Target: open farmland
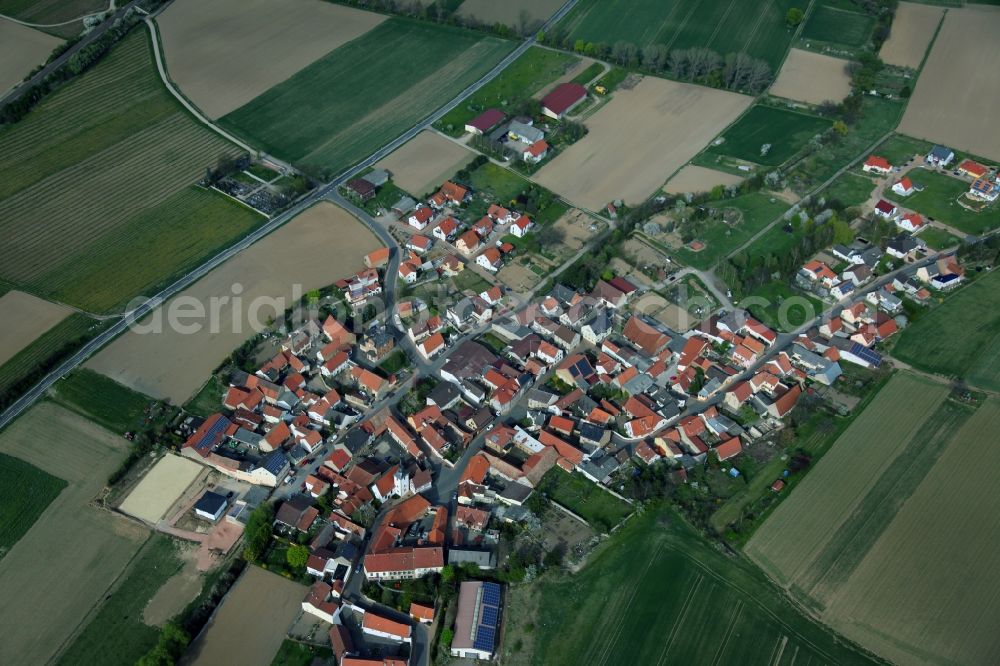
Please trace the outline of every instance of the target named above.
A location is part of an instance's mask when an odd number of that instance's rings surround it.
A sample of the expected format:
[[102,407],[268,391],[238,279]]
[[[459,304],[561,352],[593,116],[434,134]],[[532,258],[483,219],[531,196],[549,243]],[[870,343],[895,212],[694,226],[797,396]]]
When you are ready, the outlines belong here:
[[723,55],[742,51],[765,60],[776,70],[785,54],[793,32],[786,27],[785,17],[789,8],[799,5],[793,0],[777,0],[769,2],[742,2],[738,0],[680,0],[668,3],[661,0],[582,0],[557,26],[569,32],[571,43],[578,39],[598,43],[613,44],[620,40],[632,43],[641,48],[651,44],[663,44],[672,49],[677,48],[707,47]]
[[[232,663],[248,666],[268,666],[280,647],[293,620],[301,611],[301,602],[309,588],[254,566],[248,566],[244,573],[230,591],[202,633],[190,648],[185,662],[195,666],[206,664]],[[267,622],[259,623],[261,617],[267,617]],[[255,627],[253,631],[246,631],[249,626]]]
[[158,643],[159,629],[143,622],[143,610],[147,603],[181,568],[182,562],[179,556],[180,545],[169,537],[161,534],[154,534],[143,546],[112,593],[108,595],[97,612],[61,655],[56,666],[131,666]]
[[[474,18],[488,25],[499,23],[521,30],[522,28],[529,31],[546,20],[563,5],[564,0],[507,0],[500,2],[493,0],[465,0],[459,7],[457,11],[458,16]],[[522,26],[522,15],[526,20]]]
[[460,136],[464,133],[465,124],[490,107],[499,109],[509,114],[518,113],[518,109],[539,92],[581,63],[581,59],[570,54],[534,45],[503,70],[500,74],[464,100],[435,123],[435,127],[452,136]]
[[[0,0],[0,14],[11,16],[27,22],[43,24],[51,24],[60,23],[81,17],[87,14],[107,9],[109,3],[105,0]],[[82,24],[74,24],[78,28],[82,29]]]
[[854,3],[842,0],[817,0],[802,32],[802,39],[836,43],[852,47],[864,46],[869,39],[875,24],[875,18],[866,14]]
[[676,171],[749,106],[753,98],[693,85],[647,77],[631,90],[617,90],[611,100],[585,121],[590,133],[539,170],[534,179],[574,203],[590,210],[597,210],[619,197],[629,204],[640,203],[659,188]]
[[[766,166],[779,166],[790,159],[807,144],[812,137],[825,131],[831,125],[830,121],[806,113],[764,105],[756,105],[722,134],[722,143],[710,146],[708,152]],[[764,145],[771,146],[765,153]]]
[[908,664],[994,664],[1000,649],[1000,636],[993,629],[995,619],[1000,615],[1000,558],[996,545],[1000,537],[1000,523],[995,519],[1000,506],[996,491],[995,434],[1000,428],[1000,400],[992,396],[960,428],[953,429],[947,448],[848,580],[825,616],[827,620],[844,634],[894,662]]
[[817,105],[825,101],[841,102],[850,92],[851,86],[850,78],[846,70],[849,61],[799,49],[792,49],[770,91],[773,95]]
[[963,288],[903,331],[893,349],[893,355],[917,368],[949,377],[961,377],[976,387],[1000,392],[1000,272],[995,270],[974,283]]
[[1000,160],[1000,136],[995,127],[995,111],[1000,105],[1000,78],[995,74],[1000,68],[1000,49],[977,47],[986,44],[994,44],[1000,29],[1000,7],[970,5],[959,9],[949,9],[923,69],[899,127],[900,132],[978,154],[993,160]]
[[42,300],[28,294],[15,290],[0,296],[0,315],[5,323],[0,332],[0,365],[4,364],[39,336],[64,319],[71,312],[68,308]]
[[899,2],[894,16],[889,37],[882,46],[878,56],[887,64],[917,69],[921,63],[933,36],[943,16],[943,8],[909,2]]
[[[35,524],[0,562],[0,583],[5,603],[0,606],[0,623],[18,630],[9,632],[0,644],[0,662],[14,664],[47,663],[99,602],[148,536],[129,520],[88,505],[103,487],[106,479],[125,456],[125,440],[53,404],[43,402],[16,420],[0,436],[0,451],[66,481],[68,486],[54,499]],[[73,584],[45,584],[54,580]]]
[[883,477],[913,441],[918,446],[925,427],[948,393],[948,387],[914,375],[898,374],[886,385],[864,411],[844,432],[809,475],[798,483],[794,492],[776,508],[747,544],[745,553],[778,583],[808,596],[823,576],[828,574],[831,556],[839,555],[840,535],[856,526],[866,498],[877,489]]
[[297,0],[291,3],[278,0],[215,0],[206,3],[199,0],[176,0],[158,17],[167,67],[171,78],[191,101],[212,118],[218,118],[240,107],[341,45],[360,36],[385,20],[385,16],[316,0]]
[[34,67],[43,63],[55,47],[60,43],[58,39],[40,31],[0,17],[0,95],[17,85]]
[[47,473],[17,458],[0,453],[0,483],[4,489],[5,499],[0,506],[0,559],[27,532],[37,519],[66,486],[66,482]]
[[[726,664],[741,665],[834,663],[839,665],[872,663],[865,656],[795,609],[754,567],[737,558],[727,557],[711,547],[672,510],[662,505],[649,507],[643,514],[634,517],[591,557],[579,574],[543,578],[516,594],[527,594],[539,610],[530,620],[537,624],[537,630],[522,635],[524,641],[534,643],[534,658],[530,663],[558,666],[565,664]],[[508,628],[504,653],[509,653],[514,636],[522,637]],[[515,651],[512,663],[528,663],[518,659]]]
[[235,154],[236,148],[190,118],[162,86],[153,65],[146,33],[137,29],[95,67],[50,96],[21,121],[0,131],[0,233],[5,239],[5,257],[0,267],[0,278],[91,311],[109,310],[162,282],[258,225],[264,218],[216,194],[196,189],[193,184],[221,154]]
[[514,43],[453,27],[392,17],[358,38],[338,48],[223,118],[222,123],[236,133],[245,135],[269,153],[282,157],[320,174],[334,175],[392,140],[482,76],[513,49]]
[[[312,207],[275,232],[217,268],[145,319],[143,323],[151,323],[162,317],[162,333],[129,332],[117,339],[88,362],[87,366],[149,396],[182,404],[196,392],[215,368],[236,348],[266,325],[268,319],[292,306],[293,300],[311,290],[326,286],[361,269],[364,255],[380,246],[376,238],[353,217],[333,204],[323,202]],[[212,298],[231,297],[236,284],[242,285],[241,307],[235,312],[231,300],[220,304],[215,325],[204,320],[195,332],[181,332],[181,327],[170,327],[168,313],[175,302],[187,302],[194,298],[210,313]],[[192,319],[184,319],[185,326],[192,323]]]
[[149,523],[155,524],[161,519],[189,485],[194,481],[205,468],[192,460],[168,453],[155,464],[147,473],[119,507],[120,511],[139,518]]
[[744,180],[740,176],[695,165],[687,165],[680,169],[667,183],[663,189],[670,194],[681,194],[688,193],[709,192],[718,185],[738,185]]
[[437,187],[474,159],[475,154],[458,143],[449,140],[430,130],[422,132],[378,163],[376,167],[388,170],[392,175],[393,182],[399,187],[415,196],[419,197]]

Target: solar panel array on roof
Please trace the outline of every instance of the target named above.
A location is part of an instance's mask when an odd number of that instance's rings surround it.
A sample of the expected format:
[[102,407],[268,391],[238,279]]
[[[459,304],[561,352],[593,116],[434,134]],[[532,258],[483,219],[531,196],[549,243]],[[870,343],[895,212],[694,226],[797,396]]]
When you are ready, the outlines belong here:
[[213,447],[220,437],[220,436],[228,427],[231,423],[225,417],[220,417],[207,429],[202,437],[197,443],[194,448],[198,449],[209,448]]
[[276,451],[271,454],[262,462],[261,466],[269,472],[276,475],[284,468],[286,462],[284,454],[280,451]]
[[854,343],[849,351],[852,355],[856,356],[866,361],[874,367],[878,368],[882,361],[882,357],[876,352],[858,343]]
[[490,606],[484,606],[481,620],[481,624],[486,626],[495,627],[497,626],[498,614],[498,609]]
[[475,639],[473,645],[474,649],[480,650],[488,652],[492,652],[494,648],[495,628],[481,625],[477,630]]
[[494,583],[483,583],[483,605],[498,607],[500,603],[500,588],[498,584]]

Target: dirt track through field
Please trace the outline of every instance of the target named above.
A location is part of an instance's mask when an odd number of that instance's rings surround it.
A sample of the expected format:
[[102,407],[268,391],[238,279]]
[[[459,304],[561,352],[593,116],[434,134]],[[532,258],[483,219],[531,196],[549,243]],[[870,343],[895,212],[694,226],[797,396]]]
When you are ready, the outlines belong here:
[[671,174],[684,164],[746,109],[754,101],[750,97],[688,84],[647,77],[632,89],[615,91],[614,98],[586,121],[590,133],[537,172],[535,180],[584,208],[597,211],[615,199],[624,199],[629,205],[641,202],[663,184]]
[[819,104],[825,101],[841,102],[850,92],[850,78],[846,70],[849,61],[799,49],[792,49],[770,90],[771,94],[793,100],[815,104]]
[[718,185],[738,185],[743,181],[743,177],[716,170],[694,165],[686,165],[669,180],[663,190],[668,193],[673,194],[708,192]]
[[919,79],[899,128],[902,133],[940,143],[994,160],[1000,160],[1000,133],[996,129],[996,111],[1000,106],[1000,48],[996,48],[997,36],[1000,32],[1000,7],[968,6],[949,10]]
[[0,17],[0,95],[19,83],[34,67],[43,63],[55,47],[61,43],[59,39],[40,31]]
[[[230,298],[216,307],[218,314],[214,333],[204,319],[201,330],[185,333],[166,325],[170,317],[163,316],[163,333],[141,334],[130,330],[88,362],[87,366],[147,395],[181,404],[195,393],[214,369],[243,342],[254,335],[251,317],[257,303],[254,319],[265,325],[269,318],[291,306],[296,284],[301,286],[299,297],[311,290],[329,285],[364,268],[363,256],[381,246],[372,233],[344,210],[326,201],[312,207],[275,232],[216,269],[166,304],[143,323],[184,302],[201,303],[206,313],[210,313],[213,299]],[[239,312],[234,312],[232,300],[235,284],[241,298]]]
[[0,562],[0,587],[4,603],[0,605],[0,623],[9,628],[0,644],[0,664],[45,664],[100,600],[149,534],[127,519],[90,506],[109,475],[125,456],[125,441],[77,415],[48,402],[40,404],[22,416],[0,435],[0,452],[15,456],[69,483],[25,535]]
[[899,2],[892,23],[890,37],[885,42],[879,52],[879,57],[888,64],[918,69],[942,16],[944,8],[907,2]]
[[168,72],[184,94],[213,120],[238,108],[344,43],[360,36],[384,20],[384,16],[317,0],[175,0],[157,20],[160,27]]
[[0,364],[4,363],[28,345],[38,337],[64,319],[71,311],[67,308],[15,290],[0,297],[0,317],[4,323],[0,330]]
[[476,157],[473,152],[433,131],[428,130],[422,132],[390,155],[375,165],[391,172],[393,181],[399,187],[416,197],[420,197],[435,188]]
[[308,590],[305,586],[251,565],[232,589],[204,631],[180,663],[186,666],[237,664],[244,666],[268,666],[279,648],[291,623],[301,610],[301,602]]

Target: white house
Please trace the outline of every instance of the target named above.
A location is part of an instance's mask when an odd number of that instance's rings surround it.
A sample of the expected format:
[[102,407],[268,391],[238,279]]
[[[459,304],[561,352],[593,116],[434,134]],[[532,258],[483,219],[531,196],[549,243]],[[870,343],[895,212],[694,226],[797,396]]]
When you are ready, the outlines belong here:
[[510,228],[511,234],[519,238],[522,238],[533,228],[534,224],[527,216],[522,216],[515,221],[514,221]]
[[896,206],[883,199],[876,204],[874,214],[887,219],[892,219],[896,215],[898,210]]
[[862,168],[865,173],[874,173],[880,175],[884,175],[890,172],[893,166],[884,158],[876,155],[871,155],[866,160]]
[[502,264],[502,256],[498,249],[494,247],[486,249],[484,252],[477,256],[476,261],[478,265],[493,273],[498,271]]
[[896,226],[912,233],[917,231],[923,228],[924,224],[922,216],[917,213],[909,213],[895,220]]
[[434,214],[431,208],[421,205],[412,212],[408,218],[408,224],[418,230],[422,230],[428,226]]
[[945,167],[954,159],[954,152],[948,148],[935,144],[926,157],[926,162],[934,166]]
[[914,193],[915,190],[912,182],[908,176],[904,176],[903,178],[897,181],[892,187],[893,192],[901,196],[908,196]]
[[443,220],[436,226],[432,232],[432,235],[442,241],[447,241],[453,238],[456,234],[459,227],[458,223],[454,218],[449,216]]

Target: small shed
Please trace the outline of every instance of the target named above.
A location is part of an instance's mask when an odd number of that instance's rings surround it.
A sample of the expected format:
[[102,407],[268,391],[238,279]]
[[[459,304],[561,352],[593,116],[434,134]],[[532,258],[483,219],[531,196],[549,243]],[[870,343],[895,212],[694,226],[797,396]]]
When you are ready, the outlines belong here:
[[196,515],[201,518],[214,522],[218,520],[225,512],[227,507],[227,498],[223,495],[210,491],[206,491],[197,502],[194,507]]

